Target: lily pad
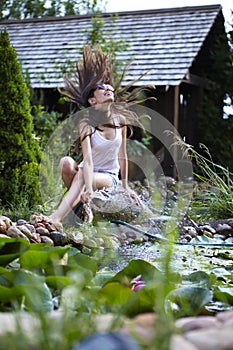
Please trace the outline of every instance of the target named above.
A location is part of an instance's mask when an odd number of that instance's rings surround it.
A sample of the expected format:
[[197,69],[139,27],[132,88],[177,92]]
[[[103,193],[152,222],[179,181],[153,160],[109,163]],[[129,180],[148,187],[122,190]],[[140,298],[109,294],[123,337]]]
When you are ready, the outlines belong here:
[[212,299],[212,294],[210,290],[206,288],[196,287],[181,287],[170,292],[167,296],[165,300],[165,309],[167,313],[172,313],[174,317],[178,318],[186,316],[193,316],[198,315],[204,305],[208,304]]

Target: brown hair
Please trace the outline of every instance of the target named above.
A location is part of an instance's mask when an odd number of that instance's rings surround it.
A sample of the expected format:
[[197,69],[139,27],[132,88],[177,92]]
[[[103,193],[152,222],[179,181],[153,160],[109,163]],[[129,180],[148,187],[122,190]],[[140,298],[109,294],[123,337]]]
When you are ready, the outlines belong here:
[[73,72],[73,76],[74,80],[71,80],[67,74],[65,75],[64,80],[65,84],[64,88],[60,89],[60,92],[67,97],[70,101],[74,103],[80,108],[89,107],[88,99],[91,97],[97,83],[101,81],[105,83],[113,84],[113,73],[111,61],[107,55],[103,54],[100,48],[96,46],[93,51],[89,45],[85,45],[83,51],[83,58],[77,61],[76,66],[76,71]]
[[[71,101],[77,105],[79,109],[90,107],[88,115],[84,112],[84,118],[80,117],[81,120],[97,129],[99,125],[103,125],[111,127],[116,127],[129,126],[132,134],[132,125],[137,125],[143,128],[136,113],[128,109],[131,105],[145,101],[147,98],[139,98],[142,91],[154,89],[152,85],[143,86],[132,89],[133,85],[141,79],[147,72],[141,75],[123,88],[121,86],[123,80],[129,67],[129,63],[125,66],[119,80],[114,85],[113,76],[113,68],[111,58],[109,55],[103,53],[99,45],[92,48],[88,45],[85,45],[83,51],[83,55],[82,59],[78,60],[76,64],[76,71],[73,72],[73,81],[69,77],[67,73],[64,78],[65,87],[58,90]],[[93,109],[89,104],[88,99],[92,96],[97,84],[101,82],[109,84],[113,86],[115,90],[115,102],[107,104],[105,110],[100,112]],[[117,114],[119,124],[117,126],[109,122],[109,114]],[[81,141],[87,136],[92,134],[93,131],[89,133],[84,132],[84,137],[82,137]]]

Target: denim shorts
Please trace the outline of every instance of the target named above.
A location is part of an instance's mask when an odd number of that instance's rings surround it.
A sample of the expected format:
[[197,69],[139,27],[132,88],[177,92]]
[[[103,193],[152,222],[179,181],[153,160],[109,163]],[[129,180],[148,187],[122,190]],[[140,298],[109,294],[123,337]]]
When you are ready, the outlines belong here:
[[104,173],[109,175],[111,180],[110,184],[110,188],[115,188],[119,182],[119,178],[118,175],[117,175],[114,173],[110,171],[104,170],[97,170],[99,171],[95,171],[99,173]]

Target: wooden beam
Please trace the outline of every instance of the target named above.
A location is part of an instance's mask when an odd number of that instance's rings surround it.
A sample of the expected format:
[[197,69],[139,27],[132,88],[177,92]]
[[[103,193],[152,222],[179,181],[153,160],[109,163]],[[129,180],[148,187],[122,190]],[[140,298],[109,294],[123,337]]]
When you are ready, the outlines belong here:
[[200,87],[202,88],[211,89],[215,86],[216,86],[216,83],[206,78],[203,78],[193,74],[189,73],[187,73],[185,77],[186,78],[181,81],[184,83],[185,83]]
[[[179,126],[179,108],[180,100],[179,102],[180,96],[180,89],[179,85],[178,85],[174,87],[174,116],[173,123],[175,130],[179,131],[178,130]],[[174,139],[173,154],[174,165],[173,172],[173,177],[175,178],[177,177],[176,162],[177,164],[178,154],[177,146]]]
[[178,130],[179,122],[179,85],[178,85],[174,87],[174,115],[173,124],[176,130]]

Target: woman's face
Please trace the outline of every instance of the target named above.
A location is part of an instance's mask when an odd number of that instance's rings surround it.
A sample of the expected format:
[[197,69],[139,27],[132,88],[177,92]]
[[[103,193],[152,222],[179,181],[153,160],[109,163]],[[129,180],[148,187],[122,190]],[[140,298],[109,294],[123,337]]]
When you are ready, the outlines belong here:
[[108,102],[114,102],[114,89],[111,85],[107,84],[105,84],[99,83],[101,84],[97,84],[93,94],[93,105],[96,104],[100,104]]

